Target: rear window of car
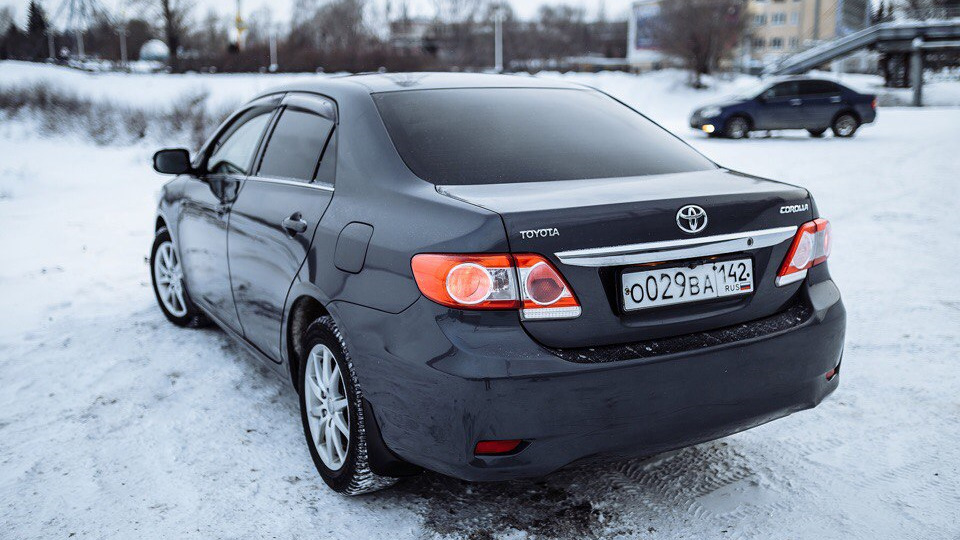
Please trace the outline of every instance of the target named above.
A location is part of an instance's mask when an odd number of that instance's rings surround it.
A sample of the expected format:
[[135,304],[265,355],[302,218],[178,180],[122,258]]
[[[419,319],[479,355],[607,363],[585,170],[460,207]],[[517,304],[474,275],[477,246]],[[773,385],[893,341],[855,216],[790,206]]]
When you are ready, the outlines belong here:
[[374,99],[391,138],[402,159],[417,176],[434,184],[453,185],[511,183],[640,176],[714,169],[715,165],[681,141],[643,116],[605,95],[591,90],[526,88],[483,88],[404,91],[375,94]]
[[805,81],[800,81],[800,93],[804,95],[840,94],[840,86],[833,82],[822,80],[807,80]]

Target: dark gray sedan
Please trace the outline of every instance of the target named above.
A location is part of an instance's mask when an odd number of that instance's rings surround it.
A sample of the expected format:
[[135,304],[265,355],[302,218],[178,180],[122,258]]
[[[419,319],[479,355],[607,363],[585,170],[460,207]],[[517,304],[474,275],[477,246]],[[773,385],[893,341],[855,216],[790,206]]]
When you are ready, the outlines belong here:
[[235,112],[193,157],[183,149],[162,150],[153,157],[156,171],[178,175],[161,190],[151,262],[157,303],[170,322],[190,328],[214,322],[297,389],[306,444],[322,479],[338,493],[357,494],[384,487],[423,468],[467,480],[497,480],[544,475],[580,458],[605,453],[650,454],[725,436],[816,405],[838,387],[845,323],[845,309],[825,263],[830,251],[830,227],[805,189],[723,169],[618,100],[590,88],[523,77],[486,75],[398,74],[318,79],[267,91]]

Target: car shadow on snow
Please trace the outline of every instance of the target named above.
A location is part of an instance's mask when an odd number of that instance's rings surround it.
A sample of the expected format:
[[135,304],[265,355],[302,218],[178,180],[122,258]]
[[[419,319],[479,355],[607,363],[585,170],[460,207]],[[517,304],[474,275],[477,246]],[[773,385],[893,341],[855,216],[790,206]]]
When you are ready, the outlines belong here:
[[559,538],[599,538],[619,535],[630,536],[655,532],[654,522],[644,522],[644,516],[659,517],[669,513],[683,513],[696,499],[721,487],[753,475],[734,446],[722,440],[654,456],[641,458],[593,458],[581,461],[541,479],[488,483],[471,483],[428,472],[400,481],[394,488],[369,496],[379,503],[389,503],[408,507],[422,516],[425,528],[433,535],[484,539],[520,533],[536,537]]

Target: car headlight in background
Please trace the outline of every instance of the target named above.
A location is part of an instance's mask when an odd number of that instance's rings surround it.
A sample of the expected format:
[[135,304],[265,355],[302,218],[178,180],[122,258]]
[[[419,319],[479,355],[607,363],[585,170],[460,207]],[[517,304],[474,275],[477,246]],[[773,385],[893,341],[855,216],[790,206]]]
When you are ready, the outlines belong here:
[[707,107],[701,110],[701,116],[705,118],[710,118],[718,116],[721,114],[721,109],[718,107]]

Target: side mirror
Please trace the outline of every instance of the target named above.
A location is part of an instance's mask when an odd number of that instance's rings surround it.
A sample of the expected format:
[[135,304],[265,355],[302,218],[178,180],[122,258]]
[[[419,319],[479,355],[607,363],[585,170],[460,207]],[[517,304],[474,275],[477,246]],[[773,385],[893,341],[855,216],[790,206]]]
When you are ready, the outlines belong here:
[[185,174],[193,172],[193,168],[190,159],[189,151],[180,147],[175,149],[164,149],[156,152],[153,157],[153,168],[158,172],[164,174]]

